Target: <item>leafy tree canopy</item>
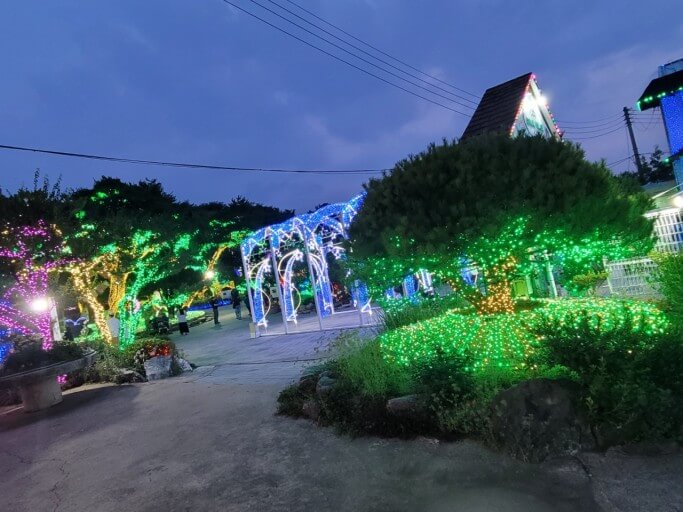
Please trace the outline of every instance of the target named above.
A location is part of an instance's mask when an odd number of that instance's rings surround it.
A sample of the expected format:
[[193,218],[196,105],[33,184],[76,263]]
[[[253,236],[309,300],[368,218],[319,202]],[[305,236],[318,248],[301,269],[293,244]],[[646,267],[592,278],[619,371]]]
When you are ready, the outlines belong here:
[[657,145],[648,159],[641,155],[641,173],[634,171],[625,171],[619,175],[624,178],[630,178],[641,185],[671,181],[675,179],[673,168],[673,164],[669,159],[665,158],[662,150]]
[[367,197],[350,230],[353,260],[391,258],[394,264],[392,273],[397,273],[395,261],[402,263],[404,272],[420,265],[452,277],[459,277],[464,261],[473,261],[482,269],[510,273],[533,250],[561,251],[565,256],[586,258],[586,254],[578,249],[592,247],[604,250],[611,244],[621,247],[646,247],[650,239],[651,223],[642,216],[651,205],[647,196],[638,192],[628,192],[604,165],[587,162],[580,147],[564,142],[536,137],[511,137],[490,135],[459,142],[444,141],[441,145],[430,145],[426,151],[399,162],[389,174],[366,184]]

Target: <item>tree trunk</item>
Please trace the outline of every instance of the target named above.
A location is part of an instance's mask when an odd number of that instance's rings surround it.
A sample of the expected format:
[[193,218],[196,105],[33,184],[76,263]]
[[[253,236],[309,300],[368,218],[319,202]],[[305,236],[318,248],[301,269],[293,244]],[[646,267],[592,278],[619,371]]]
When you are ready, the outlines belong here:
[[123,274],[111,274],[109,281],[109,292],[108,303],[109,311],[118,311],[121,301],[125,298],[127,280],[128,278],[128,272]]
[[510,314],[514,313],[514,304],[508,270],[514,266],[506,263],[506,265],[496,266],[486,272],[486,294],[482,293],[478,288],[465,282],[459,274],[456,281],[450,280],[449,282],[454,289],[464,297],[476,310],[478,314]]
[[102,337],[106,343],[113,344],[113,337],[108,326],[104,309],[97,299],[94,289],[95,289],[92,278],[85,269],[77,267],[69,272],[75,289],[80,294],[81,298],[88,306],[93,315],[95,324],[96,324]]

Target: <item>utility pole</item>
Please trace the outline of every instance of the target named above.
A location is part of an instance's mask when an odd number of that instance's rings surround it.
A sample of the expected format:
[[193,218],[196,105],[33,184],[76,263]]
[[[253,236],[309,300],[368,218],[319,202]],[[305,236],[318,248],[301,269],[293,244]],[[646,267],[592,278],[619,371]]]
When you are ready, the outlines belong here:
[[644,175],[644,171],[640,156],[637,145],[634,133],[630,116],[630,111],[628,107],[623,108],[625,122],[629,133],[631,142],[633,149],[635,161],[636,166],[639,180],[642,183],[645,177]]

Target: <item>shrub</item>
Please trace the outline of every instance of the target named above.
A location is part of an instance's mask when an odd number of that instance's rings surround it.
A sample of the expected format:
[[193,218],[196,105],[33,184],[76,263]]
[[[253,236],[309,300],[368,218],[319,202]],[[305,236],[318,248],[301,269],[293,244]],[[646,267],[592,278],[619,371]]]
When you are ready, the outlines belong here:
[[97,352],[97,357],[95,363],[91,366],[83,370],[83,377],[86,382],[117,382],[121,367],[125,367],[123,354],[117,347],[107,343],[100,339],[86,341],[84,344]]
[[281,391],[277,399],[277,414],[295,417],[303,417],[303,404],[307,397],[300,389],[297,384],[293,384]]
[[639,333],[645,337],[666,332],[670,326],[665,314],[653,304],[644,301],[604,299],[573,299],[556,301],[542,301],[543,307],[533,307],[536,301],[515,314],[479,315],[449,312],[438,317],[408,325],[380,335],[379,339],[384,356],[391,362],[409,367],[431,361],[440,353],[452,357],[466,357],[470,362],[469,370],[479,370],[485,367],[522,369],[527,366],[527,361],[541,342],[543,328],[548,327],[551,332],[576,332],[585,322],[593,332],[607,332],[617,329],[624,329],[628,332]]
[[84,352],[83,348],[80,344],[71,342],[55,342],[50,350],[43,350],[42,345],[42,339],[38,338],[22,337],[17,337],[13,342],[12,352],[7,356],[2,368],[2,372],[6,374],[16,373],[26,371],[53,364],[75,360],[81,358]]
[[596,330],[587,316],[578,324],[574,324],[571,329],[556,329],[557,326],[549,325],[544,328],[543,348],[537,352],[536,358],[543,363],[560,364],[575,372],[581,387],[581,400],[599,443],[604,446],[618,443],[667,438],[683,441],[683,387],[681,383],[683,371],[683,345],[678,335],[670,333],[645,334],[637,325],[633,326],[628,319],[623,324],[611,329]]
[[665,314],[655,305],[649,302],[637,300],[598,299],[597,298],[547,301],[545,307],[537,309],[525,316],[525,323],[534,332],[570,333],[587,328],[593,333],[598,334],[618,330],[631,333],[641,333],[645,336],[665,333],[670,327],[670,323]]
[[443,297],[422,297],[412,300],[408,298],[384,300],[381,304],[382,308],[381,319],[382,323],[386,330],[391,330],[425,320],[439,316],[449,311],[460,309],[467,307],[467,302],[458,295],[454,294]]
[[383,357],[380,344],[374,340],[365,343],[356,335],[343,335],[339,343],[341,353],[335,364],[335,369],[342,379],[346,380],[354,390],[368,397],[377,397],[398,396],[410,392],[412,385],[410,373],[404,368],[390,363]]
[[447,313],[442,316],[397,329],[380,335],[379,340],[383,353],[390,363],[408,367],[431,362],[439,355],[448,358],[462,357],[468,360],[470,365],[463,369],[469,371],[491,366],[496,367],[523,367],[528,356],[534,349],[536,338],[525,326],[521,319],[521,314],[514,315],[504,314],[483,316],[472,314]]
[[122,353],[122,357],[121,361],[124,367],[135,369],[144,374],[144,362],[152,357],[163,355],[164,356],[175,355],[176,351],[175,345],[166,337],[149,337],[138,339],[132,344],[125,347]]
[[658,269],[655,278],[657,283],[657,287],[664,297],[666,305],[672,319],[679,327],[683,327],[683,253],[660,255],[656,260],[658,265]]

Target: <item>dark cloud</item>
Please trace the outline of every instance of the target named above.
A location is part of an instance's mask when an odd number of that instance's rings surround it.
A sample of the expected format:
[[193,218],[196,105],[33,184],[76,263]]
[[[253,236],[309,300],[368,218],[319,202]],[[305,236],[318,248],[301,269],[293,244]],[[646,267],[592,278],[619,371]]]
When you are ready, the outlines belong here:
[[[385,167],[437,140],[460,136],[467,119],[389,87],[324,56],[214,0],[193,3],[176,0],[95,2],[26,0],[0,9],[0,50],[3,78],[0,82],[0,143],[145,158],[245,166],[312,168]],[[631,106],[660,63],[683,56],[683,23],[668,0],[639,1],[515,2],[491,0],[473,1],[318,0],[304,5],[417,66],[475,92],[528,71],[535,71],[558,119],[586,121],[618,113],[624,105]],[[35,167],[54,178],[61,174],[66,186],[86,185],[103,173],[133,180],[154,176],[180,198],[195,201],[227,200],[237,195],[302,211],[318,203],[347,199],[361,190],[362,176],[262,176],[176,169],[146,168],[0,152],[0,186],[13,189],[31,180]],[[627,155],[625,132],[583,142],[589,158],[616,161]],[[667,143],[657,118],[651,123],[637,126],[642,151]],[[247,0],[236,0],[242,6],[254,8]]]

